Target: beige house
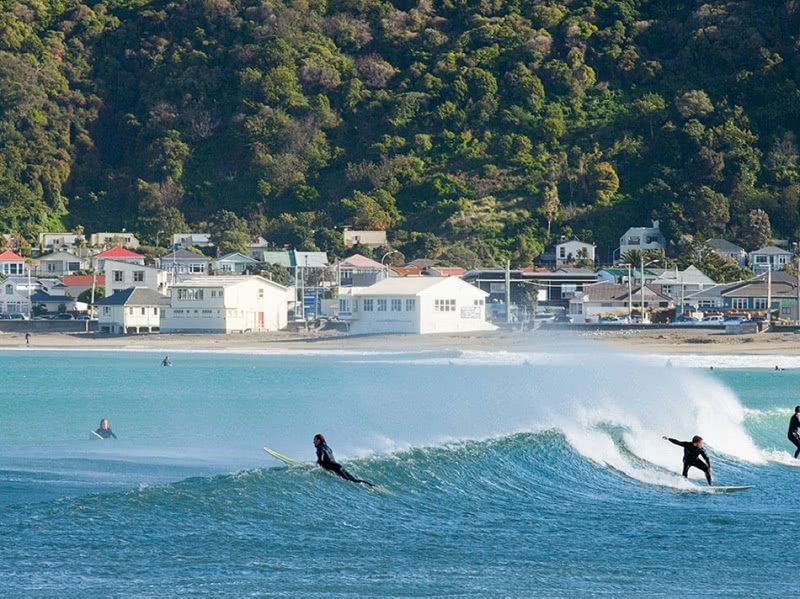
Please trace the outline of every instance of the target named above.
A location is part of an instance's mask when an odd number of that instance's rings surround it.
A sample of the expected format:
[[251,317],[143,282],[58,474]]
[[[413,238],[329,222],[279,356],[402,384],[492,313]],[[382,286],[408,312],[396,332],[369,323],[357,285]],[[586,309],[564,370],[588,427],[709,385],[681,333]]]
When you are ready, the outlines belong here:
[[344,229],[343,236],[344,245],[349,248],[357,244],[360,244],[371,248],[384,247],[388,245],[386,231],[378,230],[358,230]]
[[124,232],[99,232],[91,235],[89,241],[90,245],[107,247],[114,246],[120,246],[135,249],[140,246],[140,242],[132,233]]
[[41,256],[38,260],[37,274],[40,276],[62,277],[60,276],[73,274],[83,269],[88,267],[88,261],[81,258],[71,253],[62,251],[58,251],[53,253]]
[[210,276],[191,279],[176,284],[171,288],[170,305],[162,313],[161,332],[182,333],[219,333],[275,331],[286,327],[288,318],[288,304],[292,294],[290,289],[260,276]]
[[48,253],[74,247],[84,241],[84,236],[68,232],[54,232],[50,233],[40,233],[38,237],[38,243],[41,250]]
[[169,298],[149,289],[138,287],[134,287],[120,291],[97,302],[98,310],[98,326],[100,332],[112,334],[147,333],[160,332],[161,310],[169,304]]
[[171,280],[170,272],[157,268],[135,263],[105,259],[103,270],[106,284],[105,289],[107,296],[122,290],[134,287],[141,287],[150,289],[159,293],[166,294]]

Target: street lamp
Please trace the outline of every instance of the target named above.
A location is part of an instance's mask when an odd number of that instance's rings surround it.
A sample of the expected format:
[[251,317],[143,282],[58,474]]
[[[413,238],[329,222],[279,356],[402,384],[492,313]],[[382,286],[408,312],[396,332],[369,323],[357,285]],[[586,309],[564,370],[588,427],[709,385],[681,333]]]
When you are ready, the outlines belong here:
[[390,250],[383,255],[380,262],[383,269],[384,269],[386,277],[388,278],[388,267],[385,266],[384,261],[386,258],[392,254],[397,253],[402,253],[398,250]]

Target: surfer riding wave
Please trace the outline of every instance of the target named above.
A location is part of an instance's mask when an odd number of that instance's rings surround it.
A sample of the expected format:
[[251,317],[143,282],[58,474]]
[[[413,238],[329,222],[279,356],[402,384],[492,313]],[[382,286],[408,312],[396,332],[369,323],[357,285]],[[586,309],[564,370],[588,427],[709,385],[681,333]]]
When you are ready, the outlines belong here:
[[368,481],[356,478],[351,474],[340,464],[336,461],[332,450],[327,444],[325,438],[322,434],[316,434],[313,439],[313,443],[316,449],[317,459],[317,464],[324,469],[333,473],[346,480],[357,483],[365,484],[371,487],[374,485]]

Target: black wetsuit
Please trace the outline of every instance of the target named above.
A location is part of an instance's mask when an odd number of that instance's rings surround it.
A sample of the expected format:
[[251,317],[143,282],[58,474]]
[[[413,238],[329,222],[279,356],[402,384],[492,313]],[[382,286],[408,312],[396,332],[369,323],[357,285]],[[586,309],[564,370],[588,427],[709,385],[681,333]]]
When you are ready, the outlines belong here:
[[[696,446],[691,441],[681,441],[671,438],[667,438],[670,442],[676,445],[681,446],[684,450],[682,475],[688,478],[688,471],[690,467],[696,467],[705,473],[707,481],[711,484],[710,465],[710,460],[704,449]],[[705,462],[699,459],[701,455],[705,460]]]
[[343,478],[343,479],[357,483],[362,483],[370,486],[374,486],[370,482],[356,478],[347,471],[342,465],[335,461],[332,449],[327,444],[323,443],[316,447],[317,459],[317,463],[323,468]]
[[104,439],[112,438],[117,439],[116,435],[112,432],[111,428],[101,429],[103,428],[99,428],[94,432]]
[[796,413],[791,417],[788,432],[788,437],[789,441],[793,443],[797,448],[793,457],[797,458],[800,454],[800,419]]

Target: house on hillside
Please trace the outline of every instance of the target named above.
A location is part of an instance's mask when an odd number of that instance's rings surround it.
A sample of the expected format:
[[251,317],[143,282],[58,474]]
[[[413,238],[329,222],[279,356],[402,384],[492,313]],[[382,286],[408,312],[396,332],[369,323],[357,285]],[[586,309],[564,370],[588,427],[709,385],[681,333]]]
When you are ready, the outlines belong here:
[[716,286],[716,282],[694,266],[691,265],[682,271],[676,270],[665,270],[651,283],[655,288],[659,288],[661,292],[679,301],[694,293]]
[[744,313],[765,313],[768,307],[773,314],[778,314],[780,318],[796,319],[797,295],[797,289],[798,281],[797,277],[781,271],[761,274],[751,280],[735,284],[721,293],[724,309]]
[[253,258],[237,252],[231,252],[212,261],[212,269],[215,274],[225,275],[230,274],[242,274],[247,272],[256,270],[259,266],[259,262]]
[[628,252],[633,251],[664,250],[666,246],[666,240],[660,229],[659,221],[654,220],[651,227],[630,227],[620,239],[620,245],[618,251],[618,255],[620,258]]
[[695,308],[699,311],[722,310],[725,306],[725,302],[722,295],[740,284],[740,282],[734,283],[719,284],[691,294],[685,297],[685,305],[691,306]]
[[674,307],[673,299],[648,285],[635,287],[629,292],[629,286],[614,283],[602,282],[592,285],[586,285],[580,292],[576,292],[569,301],[569,313],[577,320],[589,322],[595,322],[602,316],[611,315],[624,316],[628,314],[629,309],[639,310],[644,302],[644,310],[661,309],[669,309]]
[[40,276],[51,276],[60,277],[66,275],[73,274],[88,267],[88,260],[83,259],[69,252],[62,251],[58,251],[53,253],[41,256],[38,260],[37,274]]
[[486,321],[486,299],[489,294],[455,277],[394,277],[385,279],[368,287],[353,288],[352,292],[339,298],[338,317],[349,323],[351,334],[374,334],[401,333],[420,334],[492,330],[496,328]]
[[739,264],[743,266],[747,264],[748,255],[747,251],[743,248],[725,239],[718,239],[709,239],[707,242],[714,252],[723,257],[734,260]]
[[172,236],[172,247],[178,249],[192,246],[197,248],[212,247],[214,246],[210,238],[210,233],[179,233]]
[[140,242],[133,233],[123,232],[99,232],[91,235],[89,241],[90,245],[94,246],[105,247],[118,246],[132,249],[136,249],[140,246]]
[[577,262],[586,261],[593,265],[595,263],[596,245],[587,243],[577,240],[568,240],[560,243],[555,246],[555,265],[561,266]]
[[386,267],[376,261],[359,254],[355,254],[336,263],[337,278],[340,286],[350,287],[354,286],[361,287],[367,287],[386,277]]
[[10,250],[8,250],[0,253],[0,274],[10,276],[22,275],[26,273],[25,262],[24,258]]
[[343,240],[345,247],[350,248],[357,244],[365,246],[374,249],[381,247],[386,247],[388,244],[386,231],[382,230],[353,230],[346,227],[343,232]]
[[106,284],[105,289],[106,297],[119,291],[130,288],[137,287],[147,288],[162,294],[166,293],[172,278],[170,272],[157,268],[135,263],[105,259],[104,264],[104,272]]
[[192,277],[209,275],[209,259],[203,255],[195,253],[184,249],[177,249],[159,258],[157,262],[159,267],[163,270],[171,272],[176,277],[192,276]]
[[73,233],[65,232],[55,232],[51,233],[40,233],[38,237],[38,246],[43,253],[51,253],[69,249],[77,246],[84,242],[84,236]]
[[[602,269],[597,272],[598,281],[621,284],[627,284],[629,276],[636,285],[642,278],[642,271],[638,268],[629,268],[619,266]],[[660,277],[663,273],[665,269],[658,269],[644,268],[644,278],[645,284],[651,283]]]
[[169,305],[169,298],[147,288],[135,287],[118,291],[112,295],[97,302],[98,310],[98,327],[100,332],[111,334],[149,333],[160,331],[161,314],[163,309]]
[[260,276],[210,276],[187,280],[177,284],[171,289],[170,304],[162,313],[161,332],[186,333],[219,333],[276,331],[286,327],[288,319],[288,304],[292,295],[290,289]]
[[768,270],[777,271],[783,271],[786,265],[792,261],[793,257],[792,252],[773,246],[767,246],[751,252],[749,256],[750,263],[753,270],[756,274],[761,274]]
[[31,297],[31,304],[35,310],[37,306],[42,307],[50,314],[84,312],[88,309],[88,305],[82,302],[78,302],[77,298],[65,295],[55,295],[42,291],[35,291]]
[[99,271],[105,270],[105,264],[106,260],[118,262],[125,262],[131,264],[145,265],[145,256],[121,247],[114,247],[99,253],[94,256],[95,269]]

